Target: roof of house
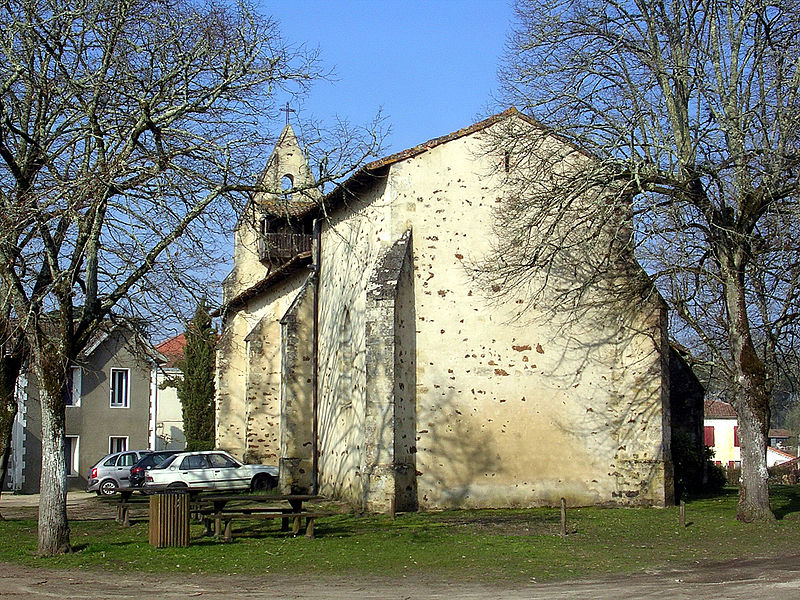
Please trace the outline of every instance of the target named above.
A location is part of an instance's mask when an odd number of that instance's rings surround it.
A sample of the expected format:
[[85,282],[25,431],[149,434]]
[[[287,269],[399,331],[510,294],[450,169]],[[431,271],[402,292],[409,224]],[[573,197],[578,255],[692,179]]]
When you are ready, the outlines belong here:
[[784,429],[780,429],[777,428],[769,430],[768,437],[773,438],[791,438],[793,435],[791,431]]
[[162,342],[155,347],[157,351],[161,353],[165,357],[167,362],[161,365],[163,367],[175,367],[177,362],[184,358],[184,354],[186,345],[186,340],[184,332],[177,335]]
[[731,404],[719,400],[707,399],[704,403],[705,418],[737,418],[737,414]]
[[776,454],[789,460],[793,460],[799,458],[795,456],[772,446],[768,446],[768,451],[772,452]]

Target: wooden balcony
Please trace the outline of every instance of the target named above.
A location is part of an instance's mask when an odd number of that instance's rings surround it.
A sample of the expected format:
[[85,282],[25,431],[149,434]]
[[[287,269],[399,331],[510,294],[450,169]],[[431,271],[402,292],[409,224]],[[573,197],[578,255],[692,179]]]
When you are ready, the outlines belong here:
[[259,260],[263,262],[268,262],[272,264],[284,262],[299,254],[311,251],[313,236],[308,234],[284,233],[267,233],[260,236],[258,244],[258,252]]

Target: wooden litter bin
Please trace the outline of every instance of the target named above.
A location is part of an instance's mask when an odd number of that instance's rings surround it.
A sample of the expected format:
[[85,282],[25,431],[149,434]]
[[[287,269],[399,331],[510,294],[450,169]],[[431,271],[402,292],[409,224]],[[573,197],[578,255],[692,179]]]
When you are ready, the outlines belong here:
[[149,505],[149,544],[157,548],[172,547],[187,547],[189,542],[189,494],[184,492],[169,492],[151,495]]

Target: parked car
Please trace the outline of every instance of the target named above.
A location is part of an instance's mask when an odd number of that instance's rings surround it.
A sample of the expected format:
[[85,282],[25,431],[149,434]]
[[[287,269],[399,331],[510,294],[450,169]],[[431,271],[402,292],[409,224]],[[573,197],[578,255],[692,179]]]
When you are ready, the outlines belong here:
[[94,491],[99,495],[111,495],[115,493],[114,488],[130,487],[130,468],[145,455],[151,453],[153,450],[131,450],[109,454],[99,461],[91,468],[87,478],[87,491]]
[[145,475],[144,491],[168,487],[175,488],[204,488],[234,490],[240,489],[267,490],[276,487],[278,480],[278,468],[274,466],[243,464],[224,451],[215,450],[176,454],[149,470]]
[[158,465],[168,458],[176,454],[181,451],[175,450],[168,450],[164,451],[157,451],[146,454],[130,468],[130,487],[141,487],[144,482],[146,472]]

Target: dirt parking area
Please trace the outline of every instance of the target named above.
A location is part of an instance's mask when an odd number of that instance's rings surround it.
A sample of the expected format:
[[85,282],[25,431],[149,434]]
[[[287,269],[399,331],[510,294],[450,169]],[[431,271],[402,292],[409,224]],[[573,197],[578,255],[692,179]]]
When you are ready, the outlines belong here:
[[[96,493],[78,491],[72,491],[67,493],[67,512],[69,520],[98,520],[115,518],[116,508],[113,503],[99,502]],[[19,494],[19,495],[3,493],[0,497],[0,513],[3,517],[12,519],[25,518],[38,518],[39,494]]]
[[73,572],[24,568],[0,563],[0,598],[139,599],[153,597],[169,599],[185,598],[254,599],[350,599],[359,600],[484,599],[501,598],[511,600],[536,599],[571,600],[591,598],[595,600],[616,600],[630,598],[646,598],[650,600],[693,600],[699,598],[715,600],[750,600],[754,598],[800,598],[800,555],[776,559],[761,559],[703,566],[690,571],[669,571],[585,581],[514,585],[491,583],[464,583],[439,579],[322,578],[314,580],[282,577],[191,576],[124,574],[90,571]]

